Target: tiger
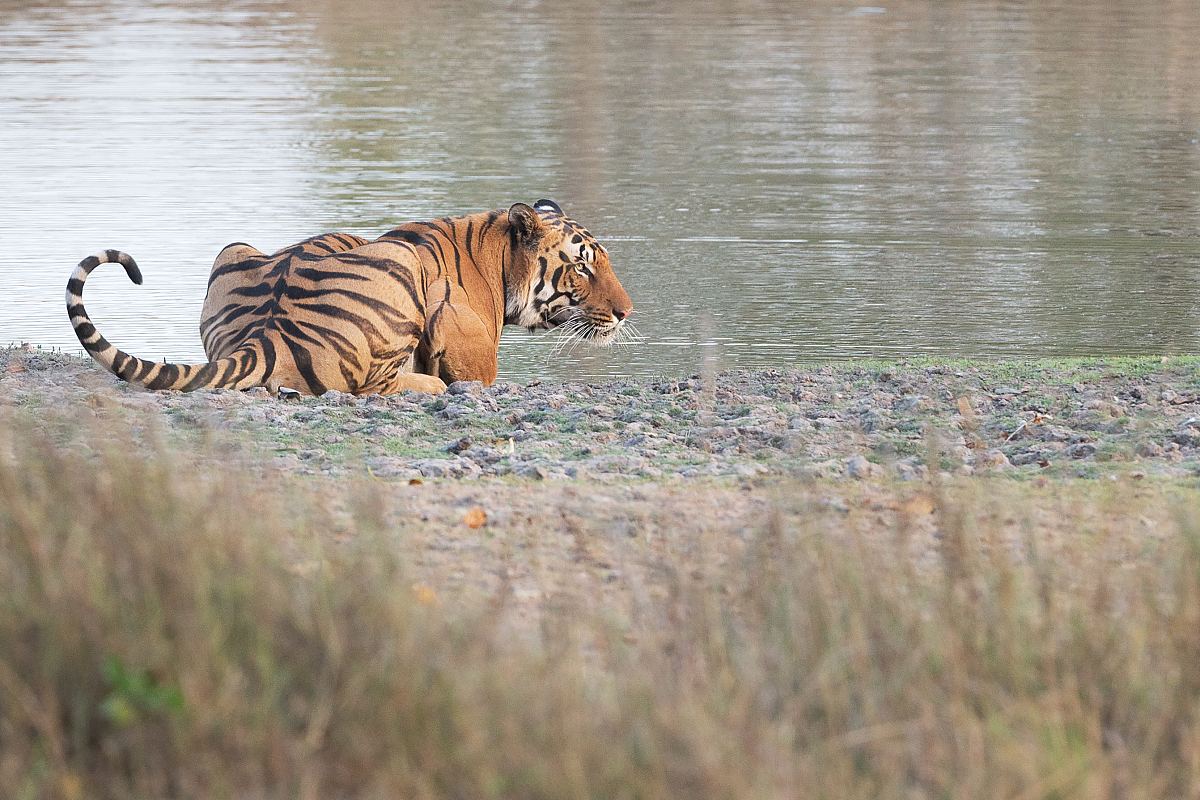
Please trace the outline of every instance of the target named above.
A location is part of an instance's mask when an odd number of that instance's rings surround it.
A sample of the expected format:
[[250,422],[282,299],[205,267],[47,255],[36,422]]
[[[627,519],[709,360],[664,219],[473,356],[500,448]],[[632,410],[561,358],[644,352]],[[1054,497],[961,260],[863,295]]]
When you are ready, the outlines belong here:
[[505,209],[403,224],[372,240],[344,232],[318,235],[268,255],[241,241],[228,245],[215,257],[199,324],[207,364],[183,364],[147,361],[116,348],[99,333],[81,302],[86,277],[101,263],[119,263],[135,285],[143,281],[136,261],[123,251],[107,250],[79,261],[66,286],[66,308],[77,337],[91,357],[122,380],[153,390],[242,389],[265,387],[268,391],[320,395],[332,390],[358,395],[391,394],[407,390],[437,394],[455,381],[478,381],[490,386],[497,378],[500,335],[504,325],[519,325],[531,331],[568,326],[574,336],[605,347],[622,335],[634,305],[614,272],[607,249],[554,201],[542,199],[532,206],[518,202]]

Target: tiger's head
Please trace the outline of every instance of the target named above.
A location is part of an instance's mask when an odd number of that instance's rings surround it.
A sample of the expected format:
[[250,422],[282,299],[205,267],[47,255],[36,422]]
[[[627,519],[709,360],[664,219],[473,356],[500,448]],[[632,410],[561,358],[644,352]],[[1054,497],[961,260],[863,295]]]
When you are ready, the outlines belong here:
[[527,327],[530,331],[568,325],[582,339],[601,346],[611,345],[621,333],[634,306],[612,269],[607,251],[583,226],[566,216],[558,204],[550,200],[539,200],[533,207],[517,202],[508,211],[514,257],[508,276],[509,280],[505,305],[505,322]]

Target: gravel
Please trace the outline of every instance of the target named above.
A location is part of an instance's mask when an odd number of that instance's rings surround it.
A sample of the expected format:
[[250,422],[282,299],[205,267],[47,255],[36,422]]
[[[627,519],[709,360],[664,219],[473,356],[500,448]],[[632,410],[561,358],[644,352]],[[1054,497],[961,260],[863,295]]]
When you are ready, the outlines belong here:
[[120,382],[86,358],[21,346],[0,350],[0,413],[9,408],[48,429],[85,419],[120,420],[131,439],[151,441],[155,430],[184,443],[200,436],[257,460],[268,454],[277,470],[335,475],[363,472],[384,480],[468,480],[495,475],[528,481],[747,478],[776,474],[807,479],[925,479],[930,473],[1083,476],[1126,474],[1186,477],[1200,475],[1200,360],[1195,357],[1044,362],[833,364],[797,369],[727,372],[705,380],[699,376],[601,383],[454,383],[440,396],[357,397],[339,392],[282,400],[262,391],[151,392]]

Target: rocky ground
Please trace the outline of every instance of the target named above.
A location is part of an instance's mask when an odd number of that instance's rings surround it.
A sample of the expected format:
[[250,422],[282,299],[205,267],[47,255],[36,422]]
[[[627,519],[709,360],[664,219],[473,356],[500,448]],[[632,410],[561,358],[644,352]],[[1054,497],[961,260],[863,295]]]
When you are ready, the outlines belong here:
[[413,395],[359,398],[333,391],[320,398],[278,399],[263,391],[150,392],[122,383],[85,358],[28,348],[0,349],[0,408],[24,409],[33,419],[55,419],[60,411],[122,421],[138,436],[151,430],[179,440],[204,437],[285,472],[328,475],[365,474],[391,481],[510,476],[534,481],[791,477],[799,478],[919,480],[930,475],[1006,474],[1093,477],[1107,475],[1190,477],[1200,475],[1200,357],[1035,362],[856,363],[599,384],[545,383],[454,384],[443,396]]
[[117,446],[121,451],[166,450],[196,459],[180,476],[214,476],[229,463],[275,496],[290,486],[325,509],[316,533],[323,541],[345,542],[374,527],[394,540],[409,566],[413,590],[430,603],[504,603],[523,632],[534,630],[541,611],[575,603],[629,620],[686,581],[704,584],[720,564],[745,556],[748,546],[772,529],[837,538],[858,531],[863,539],[906,552],[915,564],[935,564],[946,534],[963,514],[977,516],[977,530],[995,531],[1015,554],[1031,530],[1043,549],[1116,526],[1135,553],[1167,527],[1175,509],[1195,503],[1200,467],[1200,358],[1048,362],[849,364],[605,384],[455,384],[447,394],[357,398],[342,393],[286,401],[259,391],[149,392],[120,382],[85,358],[33,349],[0,349],[0,435],[6,419],[54,438],[73,455]]

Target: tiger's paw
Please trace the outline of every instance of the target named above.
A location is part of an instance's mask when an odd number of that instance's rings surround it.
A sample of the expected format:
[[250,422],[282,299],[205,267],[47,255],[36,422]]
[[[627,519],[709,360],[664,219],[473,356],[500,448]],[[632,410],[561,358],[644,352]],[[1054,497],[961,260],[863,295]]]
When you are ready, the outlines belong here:
[[404,391],[411,391],[432,394],[440,394],[446,391],[447,386],[441,379],[435,376],[418,373],[407,373],[397,377],[396,382],[389,393],[396,393]]

